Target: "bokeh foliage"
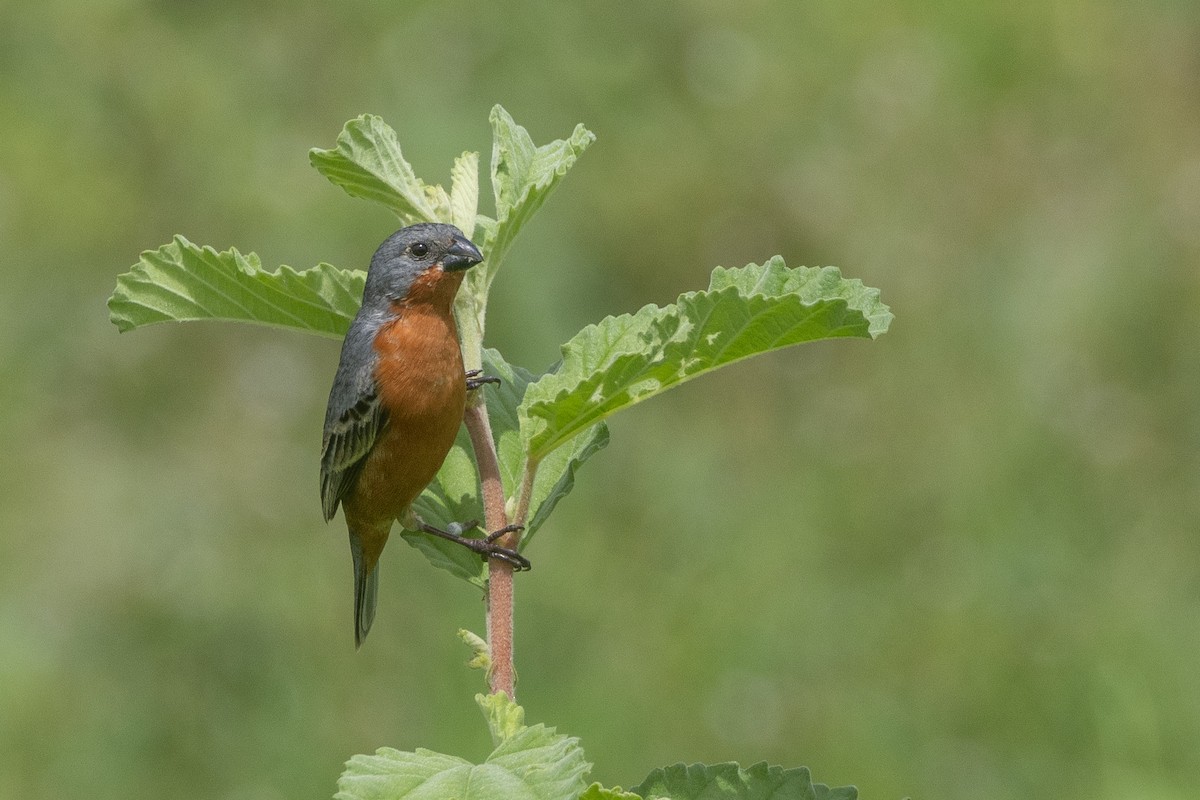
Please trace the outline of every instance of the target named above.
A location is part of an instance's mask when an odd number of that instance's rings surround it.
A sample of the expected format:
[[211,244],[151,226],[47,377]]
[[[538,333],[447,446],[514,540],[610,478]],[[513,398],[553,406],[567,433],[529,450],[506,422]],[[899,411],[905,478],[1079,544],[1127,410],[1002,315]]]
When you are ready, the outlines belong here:
[[116,338],[103,306],[115,274],[173,235],[257,251],[268,264],[363,264],[394,223],[344,199],[311,170],[304,154],[360,112],[379,113],[396,126],[418,174],[435,177],[465,149],[487,151],[486,111],[500,101],[542,142],[585,120],[600,140],[512,250],[493,292],[488,341],[516,363],[547,366],[581,325],[701,286],[712,268],[786,254],[789,263],[834,264],[885,292],[903,321],[871,347],[838,341],[743,364],[622,416],[606,449],[537,541],[537,567],[518,584],[520,695],[531,717],[584,739],[598,780],[625,786],[672,760],[806,763],[823,781],[857,783],[864,797],[1190,797],[1200,770],[1200,644],[1200,368],[1194,352],[1200,301],[1200,13],[1194,3],[810,3],[581,5],[188,3],[51,1],[7,4],[0,30],[0,243],[7,255],[0,332],[0,797],[329,797],[345,756],[386,743],[487,756],[471,697],[479,685],[451,631],[480,625],[479,603],[405,547],[390,551],[377,640],[356,657],[346,635],[349,572],[342,533],[319,522],[315,474],[320,422],[337,343],[248,328],[178,326]]

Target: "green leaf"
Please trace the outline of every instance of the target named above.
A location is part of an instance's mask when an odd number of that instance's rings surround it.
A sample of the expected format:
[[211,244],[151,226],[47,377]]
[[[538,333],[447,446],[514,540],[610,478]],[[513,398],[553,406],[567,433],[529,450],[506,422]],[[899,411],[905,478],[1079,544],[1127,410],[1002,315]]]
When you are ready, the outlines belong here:
[[219,320],[246,322],[295,329],[335,337],[343,336],[360,303],[365,277],[363,272],[342,270],[325,263],[300,272],[284,265],[274,272],[263,271],[259,257],[252,252],[244,255],[235,249],[220,252],[193,244],[179,235],[172,242],[156,250],[143,252],[138,263],[118,278],[116,288],[108,303],[111,321],[123,332],[154,323],[172,321]]
[[539,208],[580,156],[595,140],[595,136],[580,123],[568,139],[554,141],[540,147],[535,146],[527,130],[517,124],[502,106],[497,105],[492,110],[489,118],[493,128],[493,149],[491,165],[491,179],[496,205],[496,220],[487,229],[483,250],[487,253],[486,276],[488,284],[520,229]]
[[[502,107],[498,105],[492,109],[490,117],[494,133],[491,177],[497,212],[497,219],[478,214],[471,223],[480,232],[472,238],[480,245],[486,261],[467,273],[455,304],[464,346],[464,361],[468,369],[478,369],[486,321],[486,304],[491,284],[513,240],[521,228],[542,204],[580,155],[594,140],[595,136],[579,124],[568,140],[558,140],[537,148],[527,131],[516,123]],[[452,203],[456,193],[452,190]]]
[[[577,739],[557,734],[554,729],[539,724],[531,727],[517,726],[503,727],[512,734],[504,736],[482,764],[475,765],[463,759],[422,749],[409,753],[387,748],[379,749],[375,755],[353,756],[339,781],[335,800],[482,800],[509,798],[516,800],[575,800],[585,789],[585,775],[591,770]],[[505,720],[512,721],[511,708],[501,712]]]
[[643,798],[668,798],[672,800],[857,800],[857,789],[852,786],[833,788],[812,782],[809,770],[805,767],[786,769],[761,762],[745,769],[734,763],[685,765],[681,763],[655,770],[638,786],[630,790]]
[[[563,800],[577,797],[586,786],[584,778],[591,770],[592,766],[586,759],[578,739],[557,734],[554,729],[540,724],[524,728],[514,735],[502,741],[486,760],[484,766],[507,772],[513,779],[504,783],[524,796],[548,800]],[[507,793],[499,796],[514,796]]]
[[[511,498],[518,492],[524,469],[525,457],[518,426],[517,407],[534,376],[522,368],[507,363],[496,350],[486,349],[483,362],[486,374],[501,378],[501,384],[483,387],[506,495]],[[414,510],[427,523],[440,527],[484,518],[478,478],[469,437],[464,427],[460,429],[457,439],[434,482],[414,504]],[[572,490],[576,469],[608,443],[608,429],[601,423],[586,429],[569,448],[562,448],[539,464],[529,507],[529,518],[521,543],[522,550],[548,518],[555,505]],[[401,534],[407,542],[420,550],[437,566],[482,588],[486,579],[486,566],[481,558],[460,545],[426,534],[405,531]]]
[[494,692],[487,695],[478,694],[474,697],[483,712],[491,734],[494,746],[498,746],[503,742],[514,737],[525,729],[523,708],[517,704],[504,692]]
[[836,267],[788,269],[778,255],[762,266],[752,264],[740,269],[716,268],[708,290],[682,294],[674,304],[661,308],[650,304],[634,314],[609,317],[582,330],[562,347],[563,359],[558,370],[542,377],[529,387],[519,408],[521,433],[528,456],[537,461],[607,416],[712,370],[758,354],[809,341],[839,337],[876,337],[885,331],[893,317],[876,290],[865,287],[860,281],[842,278]]
[[[530,503],[530,518],[521,542],[525,547],[535,534],[545,523],[560,499],[566,496],[574,487],[576,470],[589,458],[609,444],[609,433],[606,423],[600,422],[590,427],[571,441],[570,446],[557,448],[543,459],[538,465]],[[519,440],[519,430],[516,435],[512,436],[512,440]]]
[[406,225],[426,221],[450,222],[452,218],[450,197],[439,185],[427,185],[418,177],[403,156],[396,132],[377,115],[363,115],[346,123],[333,149],[312,148],[309,161],[322,175],[352,196],[367,199],[385,206]]
[[579,800],[639,800],[640,796],[633,793],[624,791],[619,787],[607,788],[598,783],[593,783],[581,794]]
[[459,629],[457,633],[461,641],[471,649],[473,654],[467,663],[468,668],[481,669],[490,674],[492,667],[489,644],[481,637],[467,629]]
[[473,236],[478,212],[479,186],[479,154],[474,152],[464,152],[455,160],[451,173],[451,188],[449,200],[450,221],[460,229],[468,239]]
[[[488,408],[506,497],[515,497],[519,492],[525,469],[526,457],[520,433],[518,408],[529,384],[535,380],[535,376],[521,367],[504,363],[498,352],[488,349],[484,354],[487,374],[500,377],[502,382],[489,397]],[[586,461],[610,442],[607,426],[600,423],[587,429],[567,448],[560,448],[538,464],[521,544],[523,550],[548,518],[559,501],[573,490],[576,470]]]

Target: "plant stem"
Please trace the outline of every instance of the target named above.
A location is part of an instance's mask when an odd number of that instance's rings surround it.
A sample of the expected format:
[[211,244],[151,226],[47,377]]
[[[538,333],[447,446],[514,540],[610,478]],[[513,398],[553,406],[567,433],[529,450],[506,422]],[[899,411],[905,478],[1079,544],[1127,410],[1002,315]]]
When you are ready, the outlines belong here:
[[516,507],[514,511],[513,519],[516,524],[526,525],[532,493],[533,485],[539,462],[531,458],[526,461],[524,469]]
[[[490,559],[486,594],[487,616],[487,636],[491,660],[489,679],[491,693],[504,692],[515,701],[515,672],[513,664],[513,566],[501,559]],[[468,402],[464,419],[473,447],[480,476],[486,531],[498,530],[508,525],[503,487],[497,455],[486,406],[480,392]],[[519,540],[519,533],[511,532],[497,540],[504,546],[515,550]]]

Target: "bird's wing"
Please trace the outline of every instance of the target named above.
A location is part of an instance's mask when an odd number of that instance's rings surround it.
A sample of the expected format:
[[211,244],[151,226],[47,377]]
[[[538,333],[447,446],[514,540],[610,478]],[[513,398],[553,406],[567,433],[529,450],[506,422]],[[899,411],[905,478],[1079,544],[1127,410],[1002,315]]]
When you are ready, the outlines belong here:
[[356,402],[326,424],[323,440],[323,452],[321,462],[321,491],[323,511],[326,521],[332,519],[339,504],[352,485],[386,421],[386,412],[383,408],[373,382],[370,389],[359,397]]

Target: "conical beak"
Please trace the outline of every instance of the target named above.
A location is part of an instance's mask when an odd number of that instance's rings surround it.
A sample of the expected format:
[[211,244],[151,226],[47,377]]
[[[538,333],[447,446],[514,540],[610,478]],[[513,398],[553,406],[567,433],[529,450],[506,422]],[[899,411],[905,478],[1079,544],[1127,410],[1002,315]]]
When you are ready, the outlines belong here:
[[451,246],[446,252],[442,260],[443,271],[457,271],[467,269],[483,261],[483,257],[478,248],[469,240],[461,236],[456,236]]

